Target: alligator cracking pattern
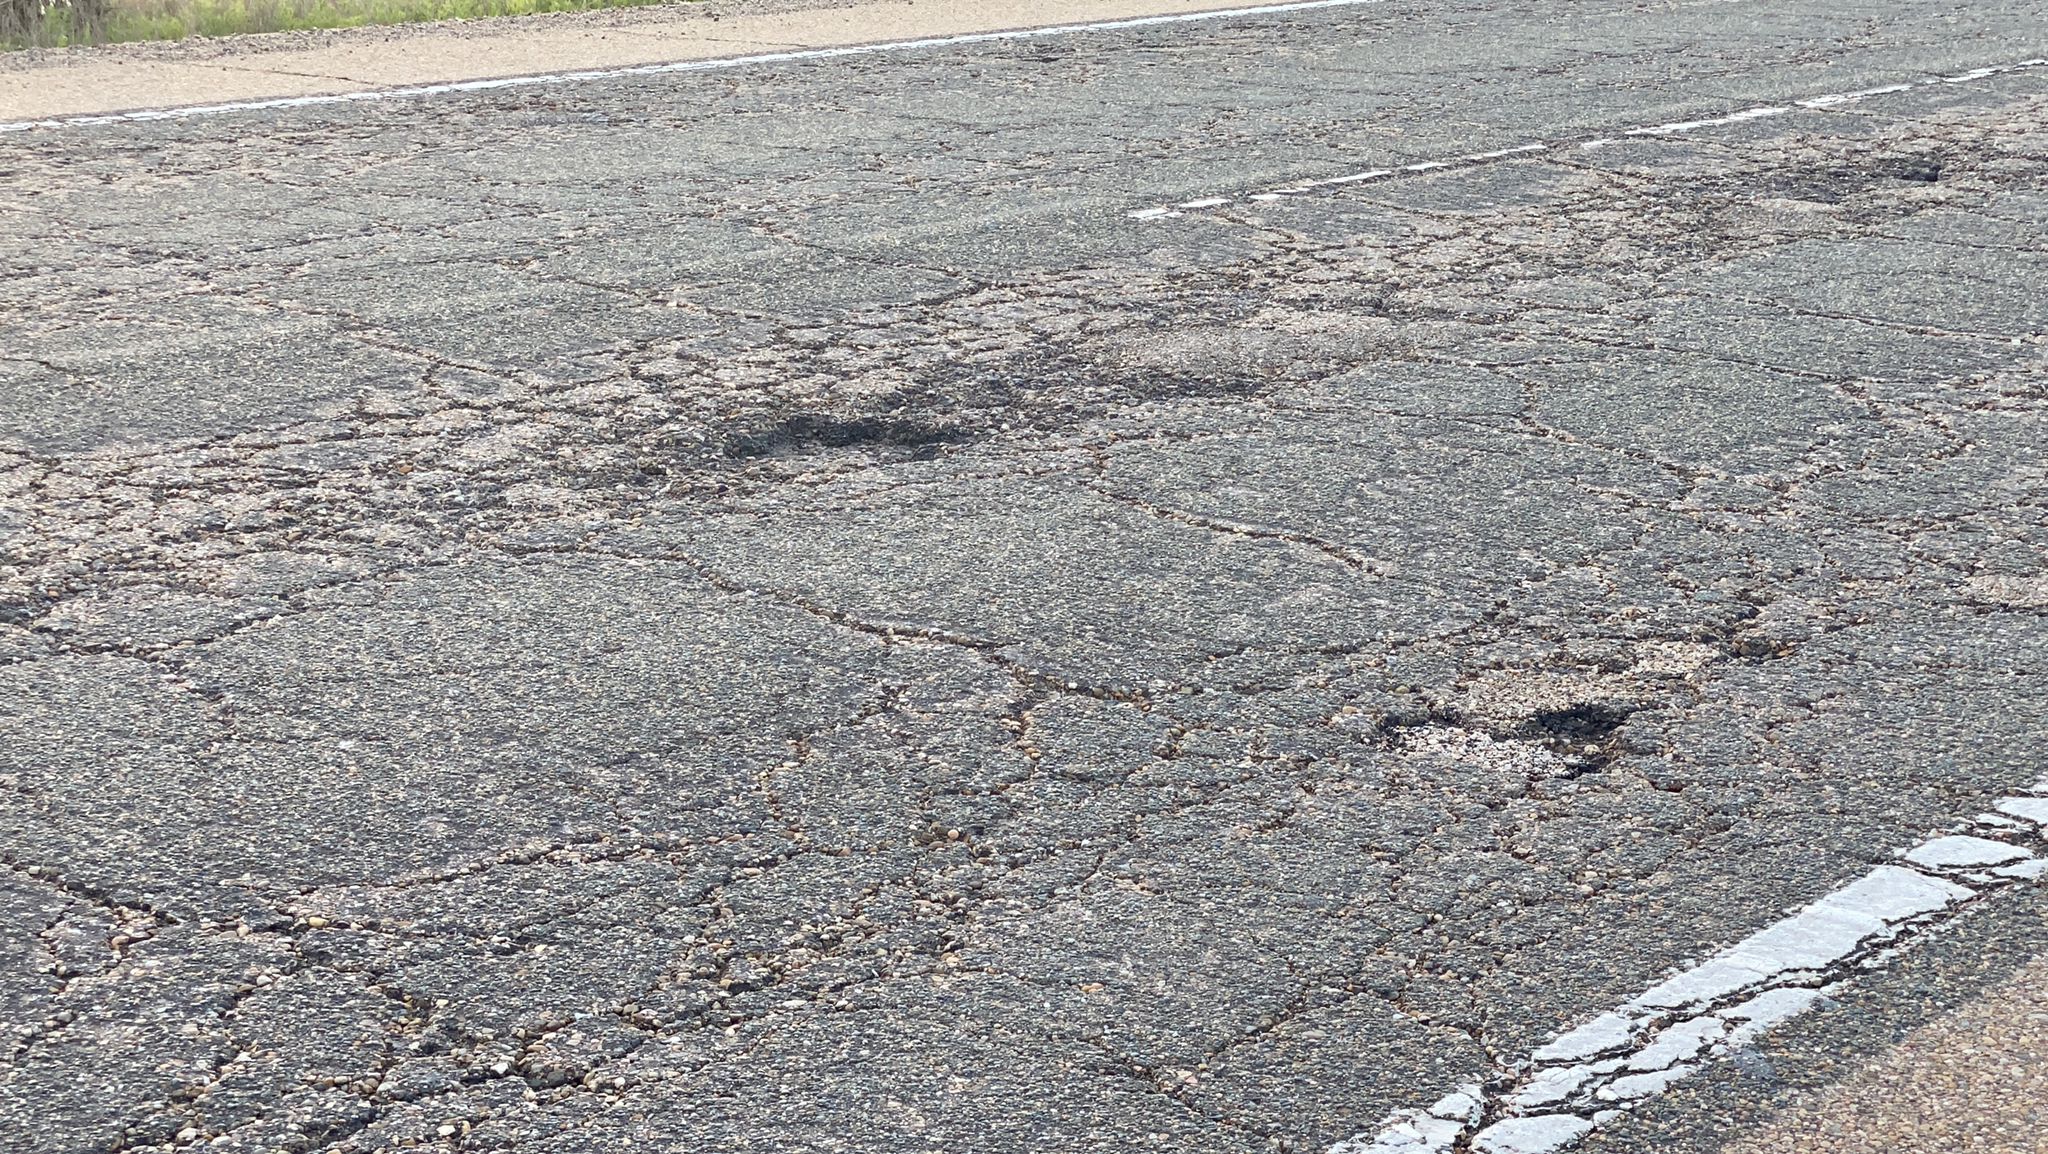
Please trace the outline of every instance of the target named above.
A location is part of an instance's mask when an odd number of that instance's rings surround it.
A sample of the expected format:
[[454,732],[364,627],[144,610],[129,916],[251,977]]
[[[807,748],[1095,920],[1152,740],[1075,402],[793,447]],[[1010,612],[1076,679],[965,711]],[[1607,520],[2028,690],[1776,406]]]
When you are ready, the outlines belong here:
[[[776,154],[772,129],[817,112],[818,88],[731,83],[726,110],[767,136],[735,145],[688,102],[616,102],[594,87],[293,119],[241,136],[226,119],[0,148],[1,387],[18,422],[0,453],[1,871],[0,1128],[35,1150],[713,1149],[1318,1150],[1507,1067],[1583,1019],[2038,777],[2048,584],[2039,204],[2048,190],[2048,103],[2020,76],[1932,97],[1474,168],[1159,223],[1094,217],[900,238],[950,197],[1034,205],[1046,152],[917,112],[949,145],[711,174],[673,167]],[[1171,160],[1175,141],[1062,163]],[[1021,56],[976,82],[1021,91],[1033,65]]]

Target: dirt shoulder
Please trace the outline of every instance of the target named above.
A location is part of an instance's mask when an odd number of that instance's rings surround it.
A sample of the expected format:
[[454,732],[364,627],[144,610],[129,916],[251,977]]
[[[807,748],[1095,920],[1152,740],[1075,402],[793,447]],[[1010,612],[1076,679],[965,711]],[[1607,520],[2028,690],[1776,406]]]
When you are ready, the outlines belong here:
[[704,0],[698,3],[481,21],[457,21],[59,50],[37,50],[0,55],[0,120],[28,120],[164,107],[247,101],[563,71],[625,67],[654,63],[1240,7],[1225,0]]
[[1995,1154],[2027,1154],[2039,1150],[2044,1125],[2048,1125],[2048,956],[2034,960],[2005,983],[1944,1018],[1919,1029],[1898,1046],[1846,1080],[1794,1106],[1759,1133],[1729,1148],[1726,1154],[1768,1154],[1787,1150],[1816,1154],[1936,1154],[1964,1150]]

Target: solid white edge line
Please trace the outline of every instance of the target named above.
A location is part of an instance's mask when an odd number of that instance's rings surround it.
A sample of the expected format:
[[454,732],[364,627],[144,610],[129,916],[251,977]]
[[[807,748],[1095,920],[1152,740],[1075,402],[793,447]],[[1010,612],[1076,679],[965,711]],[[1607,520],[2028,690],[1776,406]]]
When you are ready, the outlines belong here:
[[38,128],[102,125],[369,101],[380,101],[517,87],[552,85],[609,78],[734,69],[751,66],[910,51],[970,44],[1030,39],[1378,4],[1384,0],[1297,0],[1287,3],[998,31],[642,65],[615,68],[526,75],[193,106],[152,108],[104,114],[59,117],[0,123],[0,132],[18,132]]
[[1859,972],[1883,967],[1922,930],[1956,916],[1965,905],[1986,893],[2048,876],[2048,777],[2025,791],[1995,801],[1990,812],[1929,837],[1787,915],[1494,1071],[1508,1086],[1490,1091],[1469,1083],[1431,1107],[1394,1110],[1376,1128],[1329,1147],[1326,1154],[1448,1154],[1462,1144],[1476,1154],[1547,1154],[1573,1146],[1588,1134],[1805,1012]]

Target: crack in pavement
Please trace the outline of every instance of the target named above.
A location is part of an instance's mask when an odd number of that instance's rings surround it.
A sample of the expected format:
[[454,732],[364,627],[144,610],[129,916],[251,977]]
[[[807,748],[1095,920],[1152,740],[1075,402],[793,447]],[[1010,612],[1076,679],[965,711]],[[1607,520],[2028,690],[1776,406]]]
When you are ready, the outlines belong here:
[[[1056,116],[960,135],[1014,105],[955,116],[942,88],[906,140],[947,137],[929,156],[859,140],[792,176],[795,135],[729,148],[699,112],[563,90],[280,120],[259,140],[176,123],[7,157],[0,187],[34,189],[35,241],[0,251],[16,333],[0,381],[39,416],[0,451],[0,782],[0,1017],[31,1028],[0,1062],[0,1122],[102,1148],[382,1149],[416,1142],[499,1151],[643,1144],[1310,1151],[1479,1080],[1463,1132],[1541,1113],[1514,1097],[1561,1070],[1701,1044],[1660,1067],[1592,1072],[1563,1099],[1581,1122],[1731,1040],[1735,999],[1828,985],[1925,931],[1908,917],[1834,960],[1696,1005],[1641,1008],[1626,1051],[1522,1063],[1598,1007],[1874,865],[1989,893],[1994,884],[1888,856],[1894,846],[2032,778],[2041,609],[2039,317],[2026,298],[2045,109],[2028,72],[1842,111],[1434,171],[1141,230],[1015,209],[1064,172],[1037,136]],[[853,103],[821,74],[770,92],[705,89],[764,129]],[[122,915],[42,884],[42,875],[164,918],[105,970]],[[975,197],[990,203],[987,230],[917,231],[904,222]],[[1276,60],[1270,28],[1203,50],[1232,68]],[[692,132],[714,174],[618,137]],[[1044,79],[1029,61],[988,56],[968,93]],[[265,206],[225,236],[182,196]],[[145,192],[179,220],[180,239],[124,213]],[[895,209],[872,175],[916,177],[922,208]],[[1961,836],[2040,850],[1996,821]],[[272,409],[207,409],[288,385]],[[85,1062],[122,1087],[88,1101]]]

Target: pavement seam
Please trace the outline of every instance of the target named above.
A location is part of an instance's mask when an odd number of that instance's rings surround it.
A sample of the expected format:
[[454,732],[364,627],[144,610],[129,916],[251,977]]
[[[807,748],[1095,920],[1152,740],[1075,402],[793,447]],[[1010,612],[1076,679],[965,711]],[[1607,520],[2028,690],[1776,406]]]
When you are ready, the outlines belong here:
[[905,52],[962,45],[1025,40],[1379,4],[1383,0],[1296,0],[1286,3],[985,32],[670,62],[605,69],[580,70],[214,104],[141,109],[118,113],[48,118],[0,123],[0,134],[70,126],[94,126],[188,118],[243,112],[392,100],[503,89],[559,85],[600,79],[739,69],[753,66]]

